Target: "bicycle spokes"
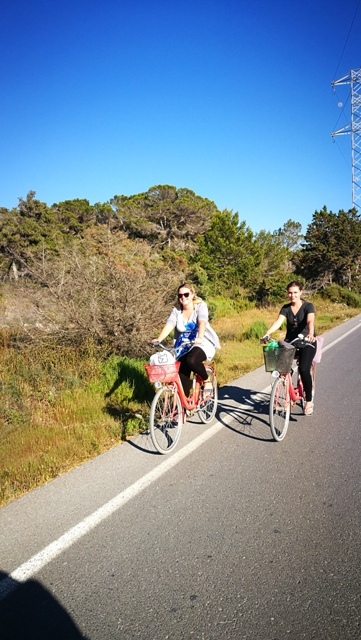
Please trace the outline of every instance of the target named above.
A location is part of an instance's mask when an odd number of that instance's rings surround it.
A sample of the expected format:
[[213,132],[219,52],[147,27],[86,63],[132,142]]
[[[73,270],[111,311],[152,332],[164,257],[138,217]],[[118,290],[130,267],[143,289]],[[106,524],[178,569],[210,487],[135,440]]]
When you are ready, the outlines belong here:
[[200,392],[199,407],[198,411],[201,421],[206,424],[210,422],[214,417],[216,413],[218,401],[218,390],[217,383],[214,371],[211,367],[206,367],[208,375],[208,385],[204,385]]
[[150,414],[150,432],[153,443],[158,452],[163,454],[167,453],[173,449],[177,443],[179,438],[183,421],[182,406],[177,391],[162,386],[155,395],[152,404]]
[[270,401],[269,413],[271,433],[276,441],[281,441],[285,436],[288,428],[291,404],[289,390],[289,381],[285,377],[281,377],[276,379],[272,387]]

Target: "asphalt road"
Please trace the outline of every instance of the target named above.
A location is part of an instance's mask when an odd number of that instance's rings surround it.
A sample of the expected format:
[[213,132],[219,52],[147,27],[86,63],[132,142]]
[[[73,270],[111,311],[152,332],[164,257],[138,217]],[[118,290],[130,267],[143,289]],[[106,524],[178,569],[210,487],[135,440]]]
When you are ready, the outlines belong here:
[[244,640],[344,640],[361,638],[361,571],[360,370],[361,315],[326,334],[324,355],[317,371],[315,414],[305,418],[296,407],[285,441],[273,443],[268,425],[269,376],[262,367],[221,389],[218,422],[208,427],[193,419],[184,428],[177,450],[166,457],[154,453],[146,434],[118,447],[0,509],[0,636],[2,640],[110,639],[175,640]]

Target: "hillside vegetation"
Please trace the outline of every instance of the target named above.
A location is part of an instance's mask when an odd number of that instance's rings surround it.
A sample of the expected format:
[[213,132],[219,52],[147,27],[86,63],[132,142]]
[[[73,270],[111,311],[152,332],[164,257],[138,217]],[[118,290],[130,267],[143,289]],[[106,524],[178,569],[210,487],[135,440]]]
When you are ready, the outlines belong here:
[[222,350],[217,353],[217,373],[221,385],[262,364],[262,353],[257,340],[279,310],[287,282],[296,277],[306,281],[306,297],[315,302],[319,333],[359,312],[361,305],[360,257],[361,237],[360,218],[356,211],[316,212],[304,236],[299,223],[288,220],[282,229],[254,234],[231,210],[219,211],[214,203],[188,190],[162,185],[132,197],[116,196],[106,203],[92,205],[86,200],[72,200],[49,206],[37,200],[33,191],[14,210],[0,209],[1,336],[0,439],[0,500],[3,504],[145,428],[153,392],[144,375],[144,364],[150,353],[146,343],[157,334],[174,303],[175,292],[180,282],[190,279],[209,304],[213,325],[220,335]]

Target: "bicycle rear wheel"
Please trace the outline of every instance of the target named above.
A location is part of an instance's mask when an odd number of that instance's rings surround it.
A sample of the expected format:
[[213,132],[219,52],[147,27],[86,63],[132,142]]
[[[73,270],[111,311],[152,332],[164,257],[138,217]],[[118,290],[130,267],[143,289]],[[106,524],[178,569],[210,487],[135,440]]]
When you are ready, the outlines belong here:
[[216,377],[214,371],[210,366],[205,366],[208,375],[208,379],[212,381],[212,390],[205,395],[203,390],[200,391],[200,397],[198,413],[200,418],[202,422],[206,424],[212,421],[215,415],[217,410],[218,400],[218,389]]
[[273,438],[278,442],[283,440],[286,434],[288,428],[290,416],[289,380],[290,378],[278,377],[273,384],[270,397],[269,413],[270,427]]
[[159,453],[165,454],[171,451],[176,445],[179,439],[183,422],[182,413],[182,405],[177,390],[165,386],[159,389],[155,395],[151,407],[149,421],[151,438],[154,446]]

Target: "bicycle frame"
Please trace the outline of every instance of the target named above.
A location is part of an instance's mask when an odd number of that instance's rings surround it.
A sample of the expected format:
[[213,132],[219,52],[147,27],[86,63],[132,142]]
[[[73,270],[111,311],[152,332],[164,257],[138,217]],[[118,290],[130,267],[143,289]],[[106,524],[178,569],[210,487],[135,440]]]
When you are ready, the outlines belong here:
[[[182,405],[183,411],[194,411],[198,407],[199,401],[200,390],[201,386],[204,381],[198,373],[194,373],[193,384],[193,392],[191,396],[187,397],[184,392],[179,373],[174,382],[168,383],[161,383],[163,387],[170,388],[174,393],[176,388],[179,397]],[[173,349],[165,347],[161,342],[157,344],[162,347],[165,351],[173,352]],[[207,364],[206,366],[212,369],[213,374],[215,375],[215,364]]]
[[[292,371],[288,372],[285,374],[280,374],[276,377],[284,378],[283,379],[287,380],[287,387],[291,402],[298,402],[304,400],[304,392],[302,380],[297,365],[297,371],[292,372]],[[292,373],[297,373],[297,384],[298,385],[294,386],[292,380]],[[315,366],[313,363],[311,369],[313,373],[313,379],[315,376]]]
[[[180,399],[184,414],[186,410],[187,411],[193,411],[197,408],[199,404],[199,400],[201,384],[205,381],[197,374],[194,374],[193,391],[192,395],[189,397],[186,396],[184,392],[179,374],[174,382],[170,383],[164,383],[163,386],[171,389],[174,395],[175,399],[177,394]],[[211,368],[214,373],[215,369],[213,365],[206,365]]]
[[297,402],[303,399],[303,386],[301,378],[297,369],[297,386],[293,385],[291,372],[282,375],[283,378],[288,378],[288,390],[290,397],[291,402]]
[[[159,373],[160,379],[155,377],[152,381],[155,388],[155,394],[150,409],[149,423],[150,427],[150,435],[154,446],[160,454],[164,454],[173,450],[179,439],[182,427],[186,420],[186,415],[192,415],[196,412],[201,421],[206,424],[212,421],[215,415],[217,408],[218,394],[216,378],[215,365],[206,363],[206,370],[212,381],[212,392],[203,393],[202,389],[204,381],[198,373],[193,374],[193,385],[190,397],[186,397],[179,373],[172,368],[168,371],[168,376],[166,370],[154,371],[156,377]],[[155,346],[161,346],[164,350],[173,351],[158,342]],[[147,369],[148,376],[151,380],[151,369]]]
[[[295,369],[290,366],[290,370],[285,373],[280,373],[276,369],[271,373],[274,380],[272,384],[270,397],[269,414],[271,432],[274,439],[278,442],[283,440],[287,432],[292,408],[299,401],[303,410],[306,405],[306,400],[302,380],[300,375],[298,358],[296,355],[297,368]],[[312,393],[314,394],[314,382],[315,368],[313,363],[311,369],[311,373],[313,380],[313,389]],[[293,377],[295,373],[297,376],[297,383],[293,385]],[[297,341],[295,339],[291,344]]]

